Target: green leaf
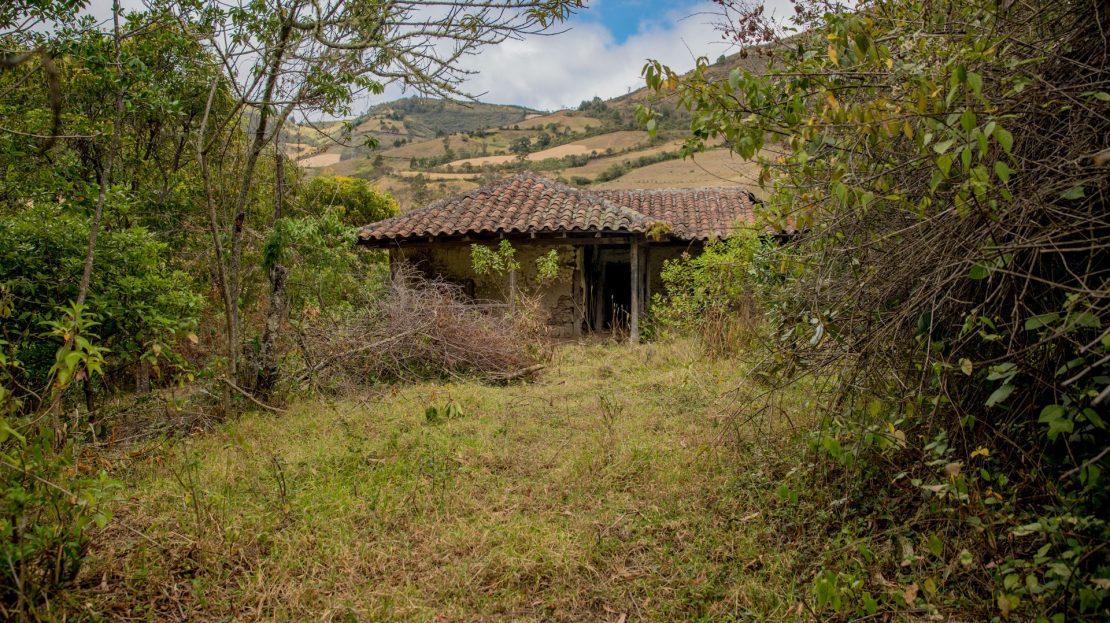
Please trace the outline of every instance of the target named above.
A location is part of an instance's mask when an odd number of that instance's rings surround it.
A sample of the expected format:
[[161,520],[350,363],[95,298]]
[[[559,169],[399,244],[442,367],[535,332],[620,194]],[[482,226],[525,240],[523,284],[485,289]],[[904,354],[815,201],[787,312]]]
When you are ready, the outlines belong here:
[[1038,420],[1039,423],[1047,423],[1060,418],[1065,414],[1066,410],[1062,406],[1053,404],[1044,407],[1041,411]]
[[1008,182],[1013,172],[1006,163],[1000,161],[996,161],[994,167],[996,176],[1003,182]]
[[980,95],[983,87],[983,81],[980,74],[973,72],[967,72],[967,81],[972,91],[976,95]]
[[987,407],[993,407],[1005,401],[1014,390],[1014,386],[1008,383],[998,388],[990,395],[985,403]]
[[1008,155],[1011,153],[1014,139],[1012,134],[1007,130],[1001,127],[997,127],[994,132],[994,138]]
[[938,558],[942,557],[943,551],[943,542],[934,534],[929,537],[927,544],[931,553]]
[[1049,427],[1047,433],[1050,440],[1054,441],[1062,433],[1071,434],[1074,430],[1074,421],[1067,418],[1059,418],[1048,423]]
[[1059,314],[1052,312],[1051,313],[1041,314],[1028,318],[1024,325],[1025,330],[1035,330],[1053,323],[1059,320]]
[[952,156],[949,154],[942,154],[936,159],[936,163],[941,172],[946,176],[948,176],[951,169],[952,161]]
[[973,371],[973,364],[971,360],[967,358],[961,358],[959,363],[960,365],[960,369],[965,375],[970,376]]
[[960,120],[961,126],[964,130],[964,131],[969,133],[976,127],[976,115],[972,110],[968,109],[962,113]]
[[737,90],[739,86],[741,75],[739,69],[733,69],[729,74],[728,79],[728,83],[731,90]]
[[950,139],[936,143],[933,147],[934,151],[939,154],[943,154],[951,148],[955,141],[955,139]]
[[1088,311],[1081,311],[1069,315],[1067,319],[1067,328],[1078,327],[1097,329],[1101,328],[1101,322],[1098,316]]
[[1081,198],[1085,196],[1085,190],[1083,186],[1077,186],[1068,190],[1060,195],[1062,199],[1069,200],[1073,200]]
[[990,273],[989,267],[978,264],[971,268],[968,275],[971,280],[981,280],[987,278]]
[[1072,418],[1068,417],[1068,412],[1063,406],[1054,404],[1045,406],[1039,415],[1038,422],[1049,425],[1047,433],[1050,440],[1054,440],[1062,433],[1071,433],[1074,429],[1074,422]]

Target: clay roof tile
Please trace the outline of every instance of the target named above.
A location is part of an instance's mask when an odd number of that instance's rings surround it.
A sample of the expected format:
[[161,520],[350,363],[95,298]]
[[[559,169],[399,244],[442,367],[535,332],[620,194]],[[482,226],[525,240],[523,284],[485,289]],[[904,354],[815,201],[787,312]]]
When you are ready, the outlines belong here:
[[670,235],[676,238],[691,240],[726,236],[738,226],[753,221],[754,197],[742,188],[586,191],[547,179],[533,173],[525,172],[501,179],[487,186],[440,200],[419,209],[363,227],[359,233],[360,240],[369,243],[439,235],[528,232],[590,232],[603,231],[643,233],[658,222],[670,225]]

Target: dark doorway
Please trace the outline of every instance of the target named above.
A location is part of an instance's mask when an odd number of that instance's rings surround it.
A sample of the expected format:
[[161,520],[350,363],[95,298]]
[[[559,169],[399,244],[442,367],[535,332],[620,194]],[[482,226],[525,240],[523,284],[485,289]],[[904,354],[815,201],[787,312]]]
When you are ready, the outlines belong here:
[[589,331],[628,331],[630,324],[631,294],[631,274],[628,248],[614,247],[595,247],[587,249],[585,254],[587,305],[586,319]]
[[631,293],[631,277],[630,264],[626,262],[613,261],[604,263],[604,282],[605,286],[602,291],[603,329],[627,331],[630,325]]

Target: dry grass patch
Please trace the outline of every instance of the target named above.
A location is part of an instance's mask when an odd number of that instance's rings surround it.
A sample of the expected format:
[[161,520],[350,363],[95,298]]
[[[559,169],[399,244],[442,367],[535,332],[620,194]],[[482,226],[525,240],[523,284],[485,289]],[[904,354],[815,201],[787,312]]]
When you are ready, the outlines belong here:
[[542,129],[550,123],[554,123],[562,127],[568,128],[574,133],[584,132],[592,127],[597,127],[603,125],[600,120],[568,111],[559,111],[552,114],[531,116],[523,121],[513,124],[522,129]]
[[794,563],[789,548],[772,548],[776,531],[760,512],[773,502],[773,476],[784,460],[745,442],[745,462],[738,462],[729,438],[755,440],[767,431],[721,425],[745,366],[735,361],[705,361],[687,344],[632,346],[583,343],[558,346],[548,372],[536,383],[498,387],[466,382],[396,386],[341,401],[305,401],[284,415],[250,414],[218,431],[157,448],[135,448],[109,457],[129,487],[130,498],[116,510],[117,519],[96,539],[78,589],[68,602],[70,619],[105,617],[115,620],[568,621],[634,621],[783,619],[798,601],[789,570]]
[[666,161],[635,169],[617,179],[598,185],[599,189],[649,188],[683,188],[742,185],[761,197],[766,194],[758,187],[759,165],[733,154],[726,148],[719,148],[697,154],[692,158]]

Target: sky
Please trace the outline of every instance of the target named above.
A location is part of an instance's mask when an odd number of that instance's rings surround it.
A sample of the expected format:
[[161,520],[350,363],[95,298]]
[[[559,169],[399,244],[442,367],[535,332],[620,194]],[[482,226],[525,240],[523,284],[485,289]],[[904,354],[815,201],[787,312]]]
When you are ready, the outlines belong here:
[[[721,20],[721,9],[709,0],[588,0],[587,5],[559,28],[561,34],[529,37],[485,48],[465,60],[463,66],[475,72],[463,86],[464,92],[484,102],[521,105],[540,110],[553,110],[576,106],[582,101],[597,96],[607,100],[643,86],[641,71],[647,59],[656,59],[683,73],[692,68],[700,55],[715,60],[720,54],[732,54],[738,50],[723,39],[717,27]],[[390,85],[382,95],[362,98],[354,105],[355,114],[373,104],[392,100],[405,95],[399,86]],[[781,16],[793,14],[789,0],[765,0],[768,12]],[[99,17],[111,16],[111,0],[91,0],[88,12]],[[141,6],[141,0],[122,0],[125,8]]]
[[720,11],[713,3],[684,0],[594,0],[563,26],[565,32],[551,36],[534,36],[521,41],[508,41],[498,46],[485,49],[465,65],[479,72],[466,86],[484,101],[519,104],[545,110],[569,107],[596,96],[607,99],[643,86],[641,69],[648,58],[656,59],[684,71],[693,67],[697,56],[712,58],[737,51],[724,42],[716,27]]

